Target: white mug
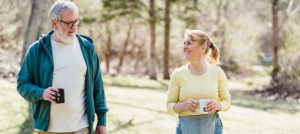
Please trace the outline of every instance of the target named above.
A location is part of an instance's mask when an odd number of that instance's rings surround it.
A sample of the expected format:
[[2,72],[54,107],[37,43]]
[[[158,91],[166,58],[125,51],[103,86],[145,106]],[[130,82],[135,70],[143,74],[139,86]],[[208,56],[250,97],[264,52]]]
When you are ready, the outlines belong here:
[[199,99],[198,101],[199,109],[197,109],[197,112],[203,113],[207,113],[210,111],[206,110],[206,107],[207,103],[211,100],[209,99]]

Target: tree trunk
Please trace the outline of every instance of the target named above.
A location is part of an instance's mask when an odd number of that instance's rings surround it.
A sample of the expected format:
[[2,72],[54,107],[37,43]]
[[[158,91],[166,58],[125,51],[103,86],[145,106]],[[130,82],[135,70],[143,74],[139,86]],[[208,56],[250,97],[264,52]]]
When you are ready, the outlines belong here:
[[131,33],[133,24],[132,21],[129,25],[129,27],[127,31],[127,36],[123,46],[123,49],[119,57],[119,63],[117,67],[117,73],[118,75],[121,71],[121,69],[123,64],[123,60],[126,52],[127,46],[128,46]]
[[219,29],[220,25],[220,21],[222,16],[221,17],[221,13],[223,2],[223,0],[219,0],[219,4],[218,2],[217,6],[216,19],[214,23],[214,26],[218,27],[213,31],[213,35],[216,37],[218,37],[220,33]]
[[148,68],[149,66],[149,73],[150,79],[157,79],[156,76],[156,62],[155,41],[156,38],[155,33],[155,25],[156,21],[155,14],[155,0],[150,0],[150,9],[149,13],[150,17],[150,34],[151,38],[150,51],[150,60]]
[[110,64],[111,50],[111,44],[112,46],[111,39],[111,32],[109,23],[107,22],[106,28],[107,36],[106,47],[107,45],[105,54],[106,68],[106,73],[109,74],[110,68]]
[[138,45],[136,42],[137,46],[136,44],[137,51],[135,55],[134,56],[136,57],[136,61],[134,67],[137,68],[138,68],[139,63],[143,64],[145,63],[141,63],[145,58],[144,59],[145,55],[145,46],[144,48],[145,44],[145,41],[147,37],[146,33],[145,35],[143,35],[141,39],[141,43]]
[[279,42],[279,37],[278,20],[278,0],[273,0],[272,3],[272,20],[273,28],[272,26],[273,30],[273,62],[272,79],[274,79],[275,78],[280,70],[279,62],[278,58]]
[[43,8],[41,10],[42,14],[41,12],[41,21],[40,23],[38,33],[39,31],[38,35],[45,34],[51,29],[51,25],[48,18],[48,12],[52,5],[55,1],[56,0],[44,0],[43,4]]
[[41,20],[41,10],[43,5],[43,1],[41,0],[32,0],[31,14],[30,17],[27,28],[25,35],[23,47],[22,57],[21,62],[23,62],[23,60],[26,54],[28,48],[30,44],[34,42],[34,41],[38,39],[39,27]]
[[169,73],[169,42],[170,38],[169,40],[170,28],[170,7],[171,5],[170,0],[166,0],[165,7],[165,28],[164,37],[165,35],[164,40],[164,47],[165,45],[164,52],[164,69],[163,73],[164,71],[163,77],[164,79],[168,79],[170,78]]
[[[226,33],[227,35],[226,30],[226,24],[228,17],[228,11],[227,13],[228,9],[228,4],[230,3],[227,1],[224,5],[223,9],[223,13],[224,19],[222,26],[219,26],[222,28],[219,28],[223,31],[219,34],[219,36],[223,36],[222,37],[220,45],[220,55],[224,55],[226,52],[226,46],[225,48],[226,44]],[[221,58],[223,61],[226,57],[225,56],[221,56],[220,60]]]

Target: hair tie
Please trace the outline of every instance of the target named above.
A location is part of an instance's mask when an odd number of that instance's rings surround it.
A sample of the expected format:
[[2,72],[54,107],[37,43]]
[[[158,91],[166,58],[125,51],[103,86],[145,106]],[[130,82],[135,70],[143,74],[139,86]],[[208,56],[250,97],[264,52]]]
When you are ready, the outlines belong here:
[[214,45],[211,41],[209,48],[213,48],[214,46]]

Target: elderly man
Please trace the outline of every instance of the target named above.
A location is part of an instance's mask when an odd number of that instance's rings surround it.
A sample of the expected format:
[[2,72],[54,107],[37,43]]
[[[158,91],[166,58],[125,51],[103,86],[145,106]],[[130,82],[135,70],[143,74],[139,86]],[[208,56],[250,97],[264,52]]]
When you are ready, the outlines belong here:
[[[27,53],[18,76],[17,89],[21,96],[28,101],[32,103],[32,111],[35,131],[39,134],[71,133],[80,134],[85,134],[92,133],[95,114],[97,114],[98,120],[96,130],[96,134],[106,134],[106,113],[108,110],[106,103],[100,67],[100,63],[91,38],[86,36],[77,34],[78,25],[81,21],[78,17],[78,8],[73,2],[67,1],[58,1],[50,8],[49,15],[53,29],[47,35],[43,36],[37,41],[33,43]],[[64,97],[64,101],[58,104],[57,98]],[[57,88],[63,88],[63,95]]]

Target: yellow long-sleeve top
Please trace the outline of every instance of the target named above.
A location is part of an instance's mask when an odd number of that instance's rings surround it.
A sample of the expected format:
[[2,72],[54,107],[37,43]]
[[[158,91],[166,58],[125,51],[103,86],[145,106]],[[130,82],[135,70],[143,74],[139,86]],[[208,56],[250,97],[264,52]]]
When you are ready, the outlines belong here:
[[[223,70],[218,66],[213,64],[209,64],[204,74],[200,75],[193,75],[188,68],[188,65],[181,66],[174,71],[172,75],[169,83],[168,92],[167,105],[167,109],[169,113],[175,113],[173,108],[175,104],[184,102],[185,100],[190,99],[198,100],[201,99],[213,99],[220,103],[222,108],[221,111],[225,111],[228,110],[231,104],[231,99],[228,88],[227,83],[227,79],[225,74]],[[193,115],[201,115],[201,113],[196,112],[192,112],[185,110],[177,114],[184,116]]]

